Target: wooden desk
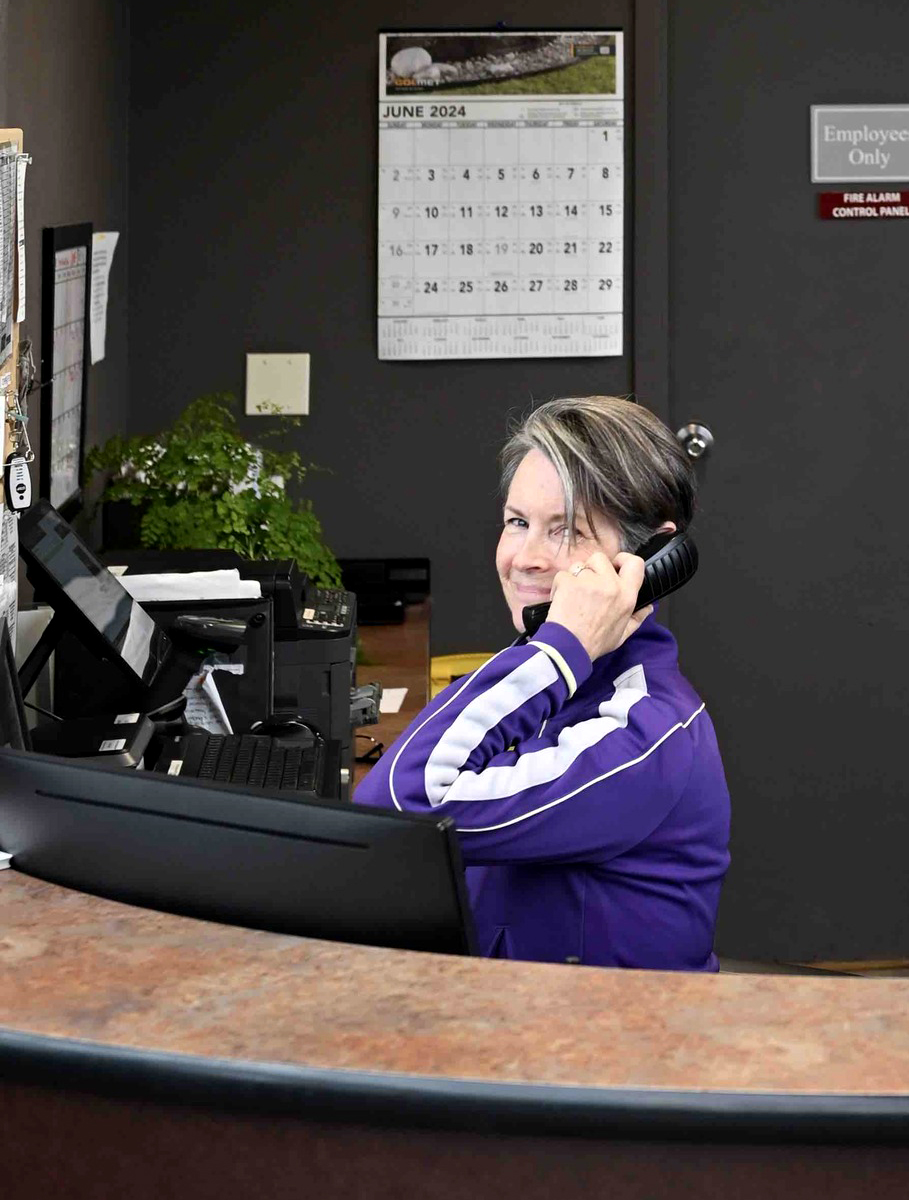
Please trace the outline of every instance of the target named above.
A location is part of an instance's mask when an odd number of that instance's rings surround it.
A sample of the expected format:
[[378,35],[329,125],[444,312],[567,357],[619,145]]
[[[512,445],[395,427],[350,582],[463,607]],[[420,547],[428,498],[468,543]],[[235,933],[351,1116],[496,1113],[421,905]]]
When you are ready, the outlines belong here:
[[[375,626],[360,626],[359,641],[365,661],[357,669],[358,683],[379,682],[384,688],[407,687],[407,693],[401,710],[394,714],[382,714],[377,725],[363,727],[359,732],[373,736],[387,748],[427,703],[429,692],[430,640],[430,617],[431,603],[428,599],[418,604],[408,605],[404,622],[397,625]],[[369,772],[371,764],[355,763],[354,786]],[[360,739],[356,746],[368,749],[370,744]]]

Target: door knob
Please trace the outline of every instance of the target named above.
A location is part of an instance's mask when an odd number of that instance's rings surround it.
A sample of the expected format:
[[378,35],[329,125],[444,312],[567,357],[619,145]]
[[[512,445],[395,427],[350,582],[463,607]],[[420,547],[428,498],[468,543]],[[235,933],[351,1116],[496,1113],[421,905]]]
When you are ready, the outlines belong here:
[[691,459],[698,460],[708,455],[714,443],[714,437],[710,429],[705,425],[692,421],[687,424],[677,431],[677,436],[686,453]]

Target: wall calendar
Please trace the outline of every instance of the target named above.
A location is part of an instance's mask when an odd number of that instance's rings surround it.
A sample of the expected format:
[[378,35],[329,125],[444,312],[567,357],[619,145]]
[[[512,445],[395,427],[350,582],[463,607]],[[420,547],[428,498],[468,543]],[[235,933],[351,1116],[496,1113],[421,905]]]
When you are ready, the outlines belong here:
[[378,357],[385,360],[589,356],[622,355],[624,187],[623,33],[602,32],[380,34],[378,231]]

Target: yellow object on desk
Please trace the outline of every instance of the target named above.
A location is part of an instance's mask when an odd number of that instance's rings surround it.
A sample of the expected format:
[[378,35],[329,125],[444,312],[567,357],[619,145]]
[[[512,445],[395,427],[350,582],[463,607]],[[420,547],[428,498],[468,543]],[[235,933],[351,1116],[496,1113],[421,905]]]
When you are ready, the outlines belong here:
[[432,699],[454,680],[467,675],[476,670],[492,657],[491,652],[467,653],[432,657],[430,664],[430,694]]

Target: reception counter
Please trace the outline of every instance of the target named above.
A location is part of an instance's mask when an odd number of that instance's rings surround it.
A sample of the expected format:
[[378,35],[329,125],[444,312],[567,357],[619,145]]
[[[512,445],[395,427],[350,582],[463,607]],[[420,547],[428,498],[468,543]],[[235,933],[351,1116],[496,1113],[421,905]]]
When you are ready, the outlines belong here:
[[909,980],[738,975],[702,976],[493,961],[387,950],[289,937],[152,912],[76,892],[8,871],[0,872],[0,1079],[4,1168],[31,1196],[223,1196],[226,1186],[239,1196],[472,1196],[522,1190],[523,1198],[604,1194],[622,1197],[740,1194],[906,1195],[909,1180]]
[[[909,980],[743,974],[700,976],[448,957],[296,938],[151,912],[5,871],[0,871],[0,1140],[5,1190],[10,1196],[60,1200],[348,1197],[545,1200],[608,1196],[617,1200],[771,1196],[904,1198],[909,1186]],[[423,605],[398,629],[365,631],[362,678],[409,688],[404,708],[369,730],[387,745],[425,701],[429,605]]]

